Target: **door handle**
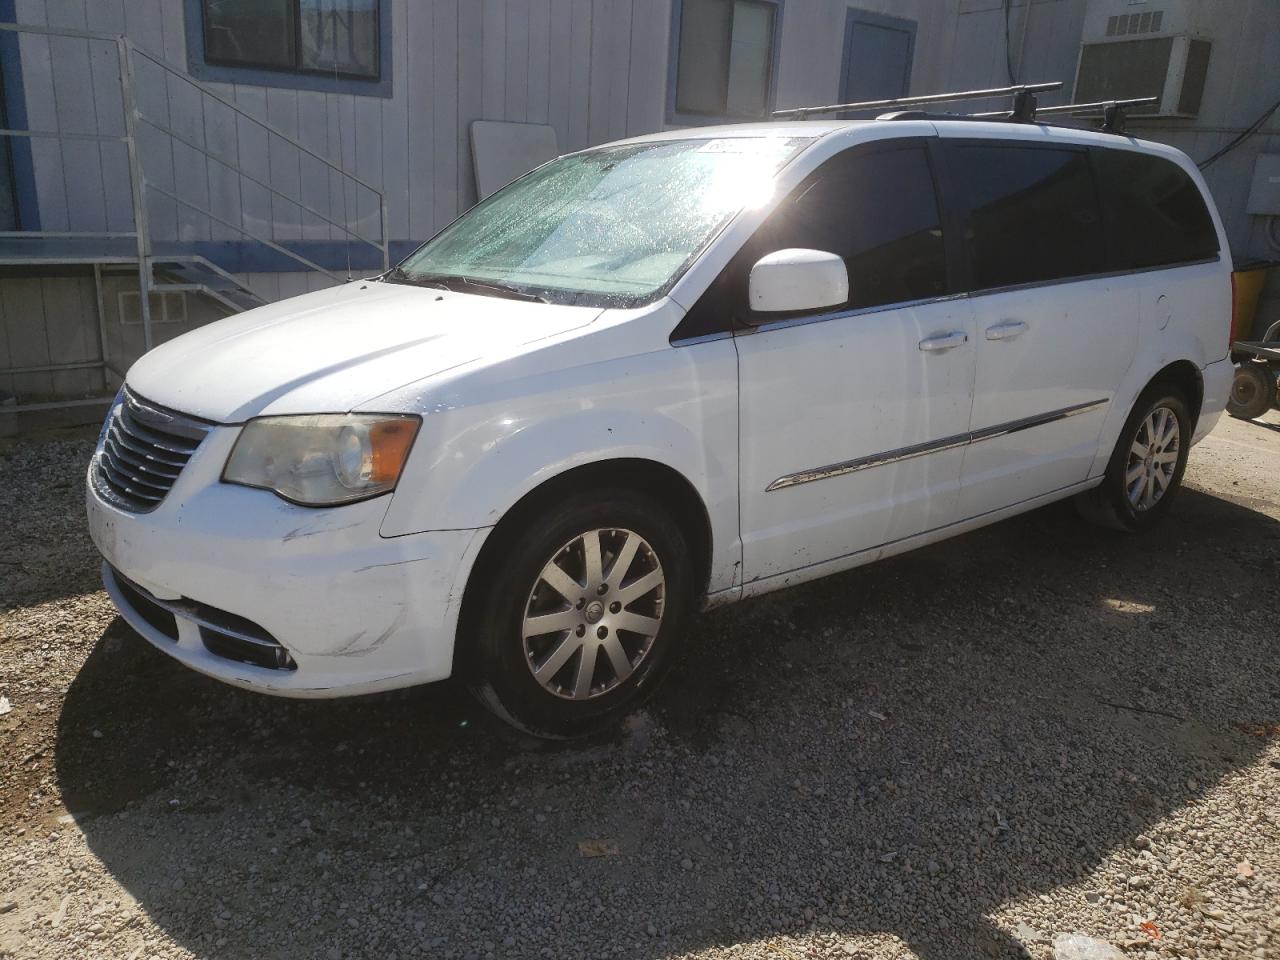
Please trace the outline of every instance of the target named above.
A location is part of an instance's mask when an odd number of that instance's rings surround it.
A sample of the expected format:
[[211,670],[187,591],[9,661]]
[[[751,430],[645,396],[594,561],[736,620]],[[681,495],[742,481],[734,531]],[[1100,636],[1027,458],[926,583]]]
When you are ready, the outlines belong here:
[[1027,323],[1019,320],[1004,320],[986,329],[985,334],[986,339],[992,341],[1010,339],[1025,333],[1029,328]]
[[934,336],[921,340],[918,345],[919,349],[926,352],[937,352],[949,350],[967,343],[968,339],[967,333],[960,331],[954,331]]

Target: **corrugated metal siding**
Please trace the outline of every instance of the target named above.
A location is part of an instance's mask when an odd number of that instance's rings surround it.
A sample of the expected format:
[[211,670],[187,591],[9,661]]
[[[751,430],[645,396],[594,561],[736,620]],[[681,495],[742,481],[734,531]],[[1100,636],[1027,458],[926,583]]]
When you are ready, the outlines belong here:
[[[670,0],[397,0],[392,5],[393,97],[382,98],[233,84],[210,84],[211,88],[387,193],[389,235],[396,239],[425,239],[475,201],[467,128],[476,119],[540,122],[555,126],[562,151],[659,128],[663,125]],[[331,170],[181,81],[140,60],[136,68],[140,109],[226,161],[373,240],[379,236],[377,199]],[[342,231],[144,124],[140,132],[147,176],[159,186],[248,229],[279,239],[341,240]],[[114,48],[81,40],[24,36],[21,41],[28,108],[34,125],[70,131],[120,133],[122,113]],[[132,220],[124,148],[37,140],[32,142],[40,206],[46,229],[129,229]],[[186,63],[184,0],[16,0],[19,21],[128,35],[135,44],[183,68]],[[233,240],[238,233],[153,192],[147,208],[157,240]]]
[[917,21],[915,53],[910,88],[912,95],[942,90],[946,71],[946,51],[950,48],[956,13],[952,5],[929,0],[862,0],[852,3],[842,0],[807,0],[801,3],[784,2],[782,17],[783,34],[780,55],[777,101],[778,108],[833,103],[839,95],[847,12],[852,8]]
[[[424,240],[475,201],[468,128],[474,119],[546,122],[555,127],[563,151],[664,126],[671,0],[393,0],[393,95],[390,99],[218,83],[212,88],[387,192],[390,237]],[[788,0],[783,6],[777,97],[779,107],[831,101],[839,89],[845,18],[851,6],[918,22],[912,93],[992,85],[1007,81],[1002,0]],[[246,172],[296,197],[325,217],[351,223],[364,237],[378,237],[379,209],[372,195],[179,80],[139,63],[138,87],[141,109]],[[1177,145],[1198,159],[1207,156],[1255,118],[1275,95],[1274,84],[1260,83],[1259,65],[1280,61],[1280,11],[1273,0],[1203,0],[1220,6],[1201,116],[1197,121],[1134,122],[1135,132]],[[34,126],[78,132],[120,133],[122,120],[114,49],[80,40],[26,36],[21,39],[28,112]],[[142,127],[147,175],[159,185],[258,233],[286,239],[342,240],[342,231],[181,144]],[[125,152],[121,146],[34,140],[30,146],[45,229],[128,230],[131,220]],[[16,0],[19,21],[129,35],[137,45],[183,67],[186,62],[183,0]],[[1086,0],[1013,0],[1009,23],[1018,80],[1073,79]],[[1243,213],[1249,178],[1256,152],[1280,149],[1275,119],[1265,132],[1210,170],[1208,177],[1237,250],[1267,253],[1262,222]],[[236,240],[236,232],[153,193],[148,206],[158,239]]]

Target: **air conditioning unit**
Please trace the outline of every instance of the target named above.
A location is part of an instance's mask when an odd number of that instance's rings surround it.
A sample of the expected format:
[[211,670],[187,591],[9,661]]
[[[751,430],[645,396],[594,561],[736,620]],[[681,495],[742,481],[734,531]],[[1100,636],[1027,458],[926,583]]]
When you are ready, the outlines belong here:
[[1212,26],[1232,14],[1219,0],[1090,0],[1087,4],[1073,100],[1087,102],[1154,96],[1160,99],[1154,106],[1130,110],[1130,116],[1195,117],[1199,112],[1212,46]]

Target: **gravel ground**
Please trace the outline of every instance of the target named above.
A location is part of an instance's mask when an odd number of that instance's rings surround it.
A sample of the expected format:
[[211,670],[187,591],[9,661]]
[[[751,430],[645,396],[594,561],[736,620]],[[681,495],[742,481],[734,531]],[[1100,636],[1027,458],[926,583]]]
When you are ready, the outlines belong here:
[[1097,533],[1061,504],[928,549],[700,618],[668,686],[617,735],[587,744],[552,745],[524,740],[500,727],[450,683],[357,701],[297,703],[242,693],[186,671],[130,633],[97,587],[97,562],[82,522],[81,479],[93,437],[81,432],[0,445],[0,692],[12,705],[0,722],[0,954],[39,958],[515,957],[886,958],[1052,957],[1054,936],[1079,930],[1136,957],[1280,957],[1280,414],[1263,423],[1226,422],[1193,453],[1186,490],[1169,522],[1143,538]]

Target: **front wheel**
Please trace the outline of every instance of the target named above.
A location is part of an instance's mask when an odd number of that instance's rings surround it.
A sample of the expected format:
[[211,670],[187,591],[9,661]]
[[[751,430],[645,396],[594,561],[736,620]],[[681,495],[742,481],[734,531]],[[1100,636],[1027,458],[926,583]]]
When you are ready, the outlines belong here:
[[1101,485],[1078,498],[1077,503],[1086,518],[1121,530],[1136,531],[1154,524],[1168,511],[1182,481],[1190,446],[1192,423],[1186,402],[1180,392],[1167,384],[1154,384],[1140,396],[1122,430]]
[[532,734],[551,738],[589,734],[617,719],[657,686],[669,664],[693,601],[692,566],[686,538],[661,505],[644,495],[620,489],[581,494],[546,509],[519,531],[501,532],[469,603],[476,605],[463,641],[471,655],[471,688],[481,701],[503,719]]

